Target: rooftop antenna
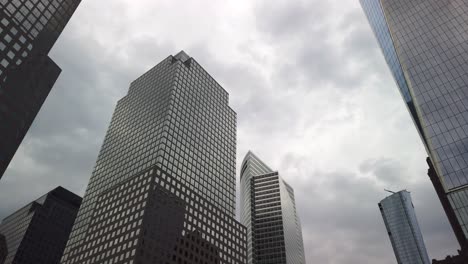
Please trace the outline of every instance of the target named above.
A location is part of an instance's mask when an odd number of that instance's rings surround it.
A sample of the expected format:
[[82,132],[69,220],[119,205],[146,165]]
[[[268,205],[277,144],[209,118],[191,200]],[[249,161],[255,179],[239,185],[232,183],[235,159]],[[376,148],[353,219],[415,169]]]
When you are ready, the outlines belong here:
[[384,191],[394,194],[396,193],[396,192],[386,189],[384,189]]

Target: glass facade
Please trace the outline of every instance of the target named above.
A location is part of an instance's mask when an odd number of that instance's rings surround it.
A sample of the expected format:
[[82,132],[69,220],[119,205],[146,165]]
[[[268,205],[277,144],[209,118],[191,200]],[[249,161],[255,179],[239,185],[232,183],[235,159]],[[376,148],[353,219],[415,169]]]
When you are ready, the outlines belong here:
[[305,255],[303,243],[302,233],[302,229],[300,219],[297,213],[295,201],[294,191],[292,187],[285,181],[278,176],[280,180],[279,183],[281,199],[281,206],[283,214],[284,237],[285,243],[286,257],[287,263],[298,264],[305,264]]
[[78,263],[217,263],[246,263],[246,235],[245,228],[228,214],[182,183],[178,177],[164,171],[159,166],[155,166],[150,169],[140,173],[121,183],[103,192],[99,197],[85,238],[80,247],[84,249],[78,257]]
[[416,111],[413,98],[409,89],[408,84],[397,54],[382,8],[379,0],[360,0],[363,8],[364,9],[375,36],[383,53],[388,66],[403,98],[419,133],[425,144],[426,143],[423,130]]
[[0,178],[8,166],[8,165],[55,82],[60,74],[61,70],[47,55],[81,1],[78,0],[0,0]]
[[[132,263],[142,256],[147,257],[143,263],[159,260],[164,261],[168,254],[180,263],[190,263],[180,257],[190,250],[174,244],[192,238],[198,241],[198,246],[205,245],[209,248],[216,248],[220,263],[245,263],[245,228],[235,221],[235,187],[236,113],[228,106],[228,93],[192,58],[182,51],[175,56],[170,56],[131,83],[128,94],[118,102],[100,152],[66,250],[61,263],[100,263],[112,253],[96,249],[95,245],[114,251],[116,243],[127,243],[117,247],[125,257],[109,260],[113,263]],[[144,230],[154,229],[158,232],[173,232],[147,248]],[[182,252],[173,252],[174,247],[167,251],[165,256],[147,256],[152,249],[157,251],[160,243],[177,246]],[[167,183],[161,183],[155,172],[162,173],[173,179]],[[155,197],[159,197],[176,207],[150,202]],[[159,219],[161,211],[174,210],[167,218]],[[126,235],[114,240],[110,231]],[[89,238],[88,233],[103,229],[99,235]],[[122,223],[109,224],[109,219],[121,219]],[[226,220],[213,222],[221,213]],[[144,219],[152,215],[158,220],[149,222]],[[102,207],[110,202],[117,209]],[[203,259],[203,255],[199,252],[196,258]],[[95,214],[103,214],[97,221]],[[133,256],[132,247],[136,247],[136,252]],[[198,211],[207,206],[207,211]],[[137,199],[134,206],[130,201]],[[159,186],[153,186],[157,179]],[[147,176],[141,176],[144,171]]]
[[379,207],[398,263],[405,264],[430,264],[430,262],[416,216],[410,193],[406,191],[401,191],[383,199],[379,204]]
[[[361,0],[362,5],[395,77],[399,75],[390,64],[395,54],[401,67],[414,106],[413,117],[442,183],[449,199],[466,236],[468,236],[468,77],[466,73],[468,69],[468,3],[462,0],[446,1],[431,0],[423,1],[386,0]],[[391,52],[387,47],[393,47],[395,53]],[[401,91],[401,82],[396,78]]]
[[273,172],[273,171],[250,151],[249,151],[245,157],[242,163],[241,168],[240,185],[241,183],[240,196],[241,194],[240,203],[241,223],[247,228],[248,260],[249,264],[253,264],[254,255],[252,243],[253,243],[252,238],[252,209],[251,182],[253,175],[259,175]]
[[5,236],[8,251],[4,264],[17,263],[59,263],[61,257],[65,247],[81,202],[81,197],[76,195],[61,187],[58,187],[31,203],[20,209],[11,215],[2,220],[0,227],[0,233]]
[[301,224],[296,211],[294,195],[293,189],[282,179],[278,173],[273,171],[255,155],[249,151],[244,159],[241,168],[241,221],[247,227],[248,253],[248,263],[264,264],[275,263],[301,264],[305,263],[304,249],[303,245]]

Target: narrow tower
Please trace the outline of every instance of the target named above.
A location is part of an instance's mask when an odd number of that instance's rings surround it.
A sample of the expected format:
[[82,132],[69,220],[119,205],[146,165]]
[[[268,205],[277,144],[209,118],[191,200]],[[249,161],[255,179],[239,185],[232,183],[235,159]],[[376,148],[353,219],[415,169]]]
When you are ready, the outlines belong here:
[[273,171],[253,153],[250,150],[245,157],[241,167],[241,221],[247,227],[248,255],[248,264],[267,264],[271,263],[286,264],[305,264],[305,259],[301,225],[299,217],[296,210],[294,194],[292,187],[285,182],[277,172]]
[[406,191],[401,191],[388,196],[379,203],[379,207],[398,263],[403,264],[430,264],[430,262],[424,242],[422,234],[420,230],[413,204],[411,198],[410,193]]

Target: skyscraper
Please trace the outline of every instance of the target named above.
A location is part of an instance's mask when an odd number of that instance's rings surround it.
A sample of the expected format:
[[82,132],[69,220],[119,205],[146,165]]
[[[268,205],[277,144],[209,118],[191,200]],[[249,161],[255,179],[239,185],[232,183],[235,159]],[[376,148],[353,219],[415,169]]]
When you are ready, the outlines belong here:
[[468,45],[468,4],[465,0],[442,1],[436,0],[418,1],[396,0],[360,0],[364,10],[402,95],[433,164],[437,178],[432,179],[435,188],[443,187],[443,192],[438,191],[439,197],[443,205],[448,198],[450,206],[444,206],[460,245],[465,246],[468,233],[468,174],[468,74]]
[[430,262],[416,216],[410,193],[406,191],[401,191],[388,196],[379,203],[379,207],[397,260],[397,263],[402,264],[430,264]]
[[[0,233],[6,237],[6,243],[8,250],[5,264],[16,263],[14,264],[29,263],[59,263],[62,254],[65,247],[81,202],[81,198],[73,193],[61,187],[58,187],[46,194],[7,217],[3,219],[0,225]],[[0,252],[0,264],[2,254]]]
[[46,98],[62,70],[47,55],[81,1],[78,0],[0,0],[0,7],[0,178],[1,178]]
[[278,173],[272,170],[262,161],[250,151],[246,155],[242,163],[241,170],[241,222],[247,227],[248,255],[248,263],[263,264],[277,263],[298,264],[305,264],[305,259],[301,225],[299,217],[296,210],[294,192],[290,185],[285,182]]
[[245,263],[246,247],[246,229],[235,220],[235,189],[236,113],[228,106],[228,93],[192,58],[182,51],[175,56],[170,56],[131,83],[128,94],[118,102],[96,163],[75,224],[62,260],[63,264],[84,263]]

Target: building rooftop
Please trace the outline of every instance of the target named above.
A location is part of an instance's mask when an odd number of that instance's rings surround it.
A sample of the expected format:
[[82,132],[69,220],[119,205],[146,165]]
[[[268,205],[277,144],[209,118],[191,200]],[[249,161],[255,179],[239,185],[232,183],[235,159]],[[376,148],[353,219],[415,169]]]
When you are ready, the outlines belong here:
[[184,63],[191,58],[189,55],[182,50],[179,53],[174,56],[177,59],[183,62]]

